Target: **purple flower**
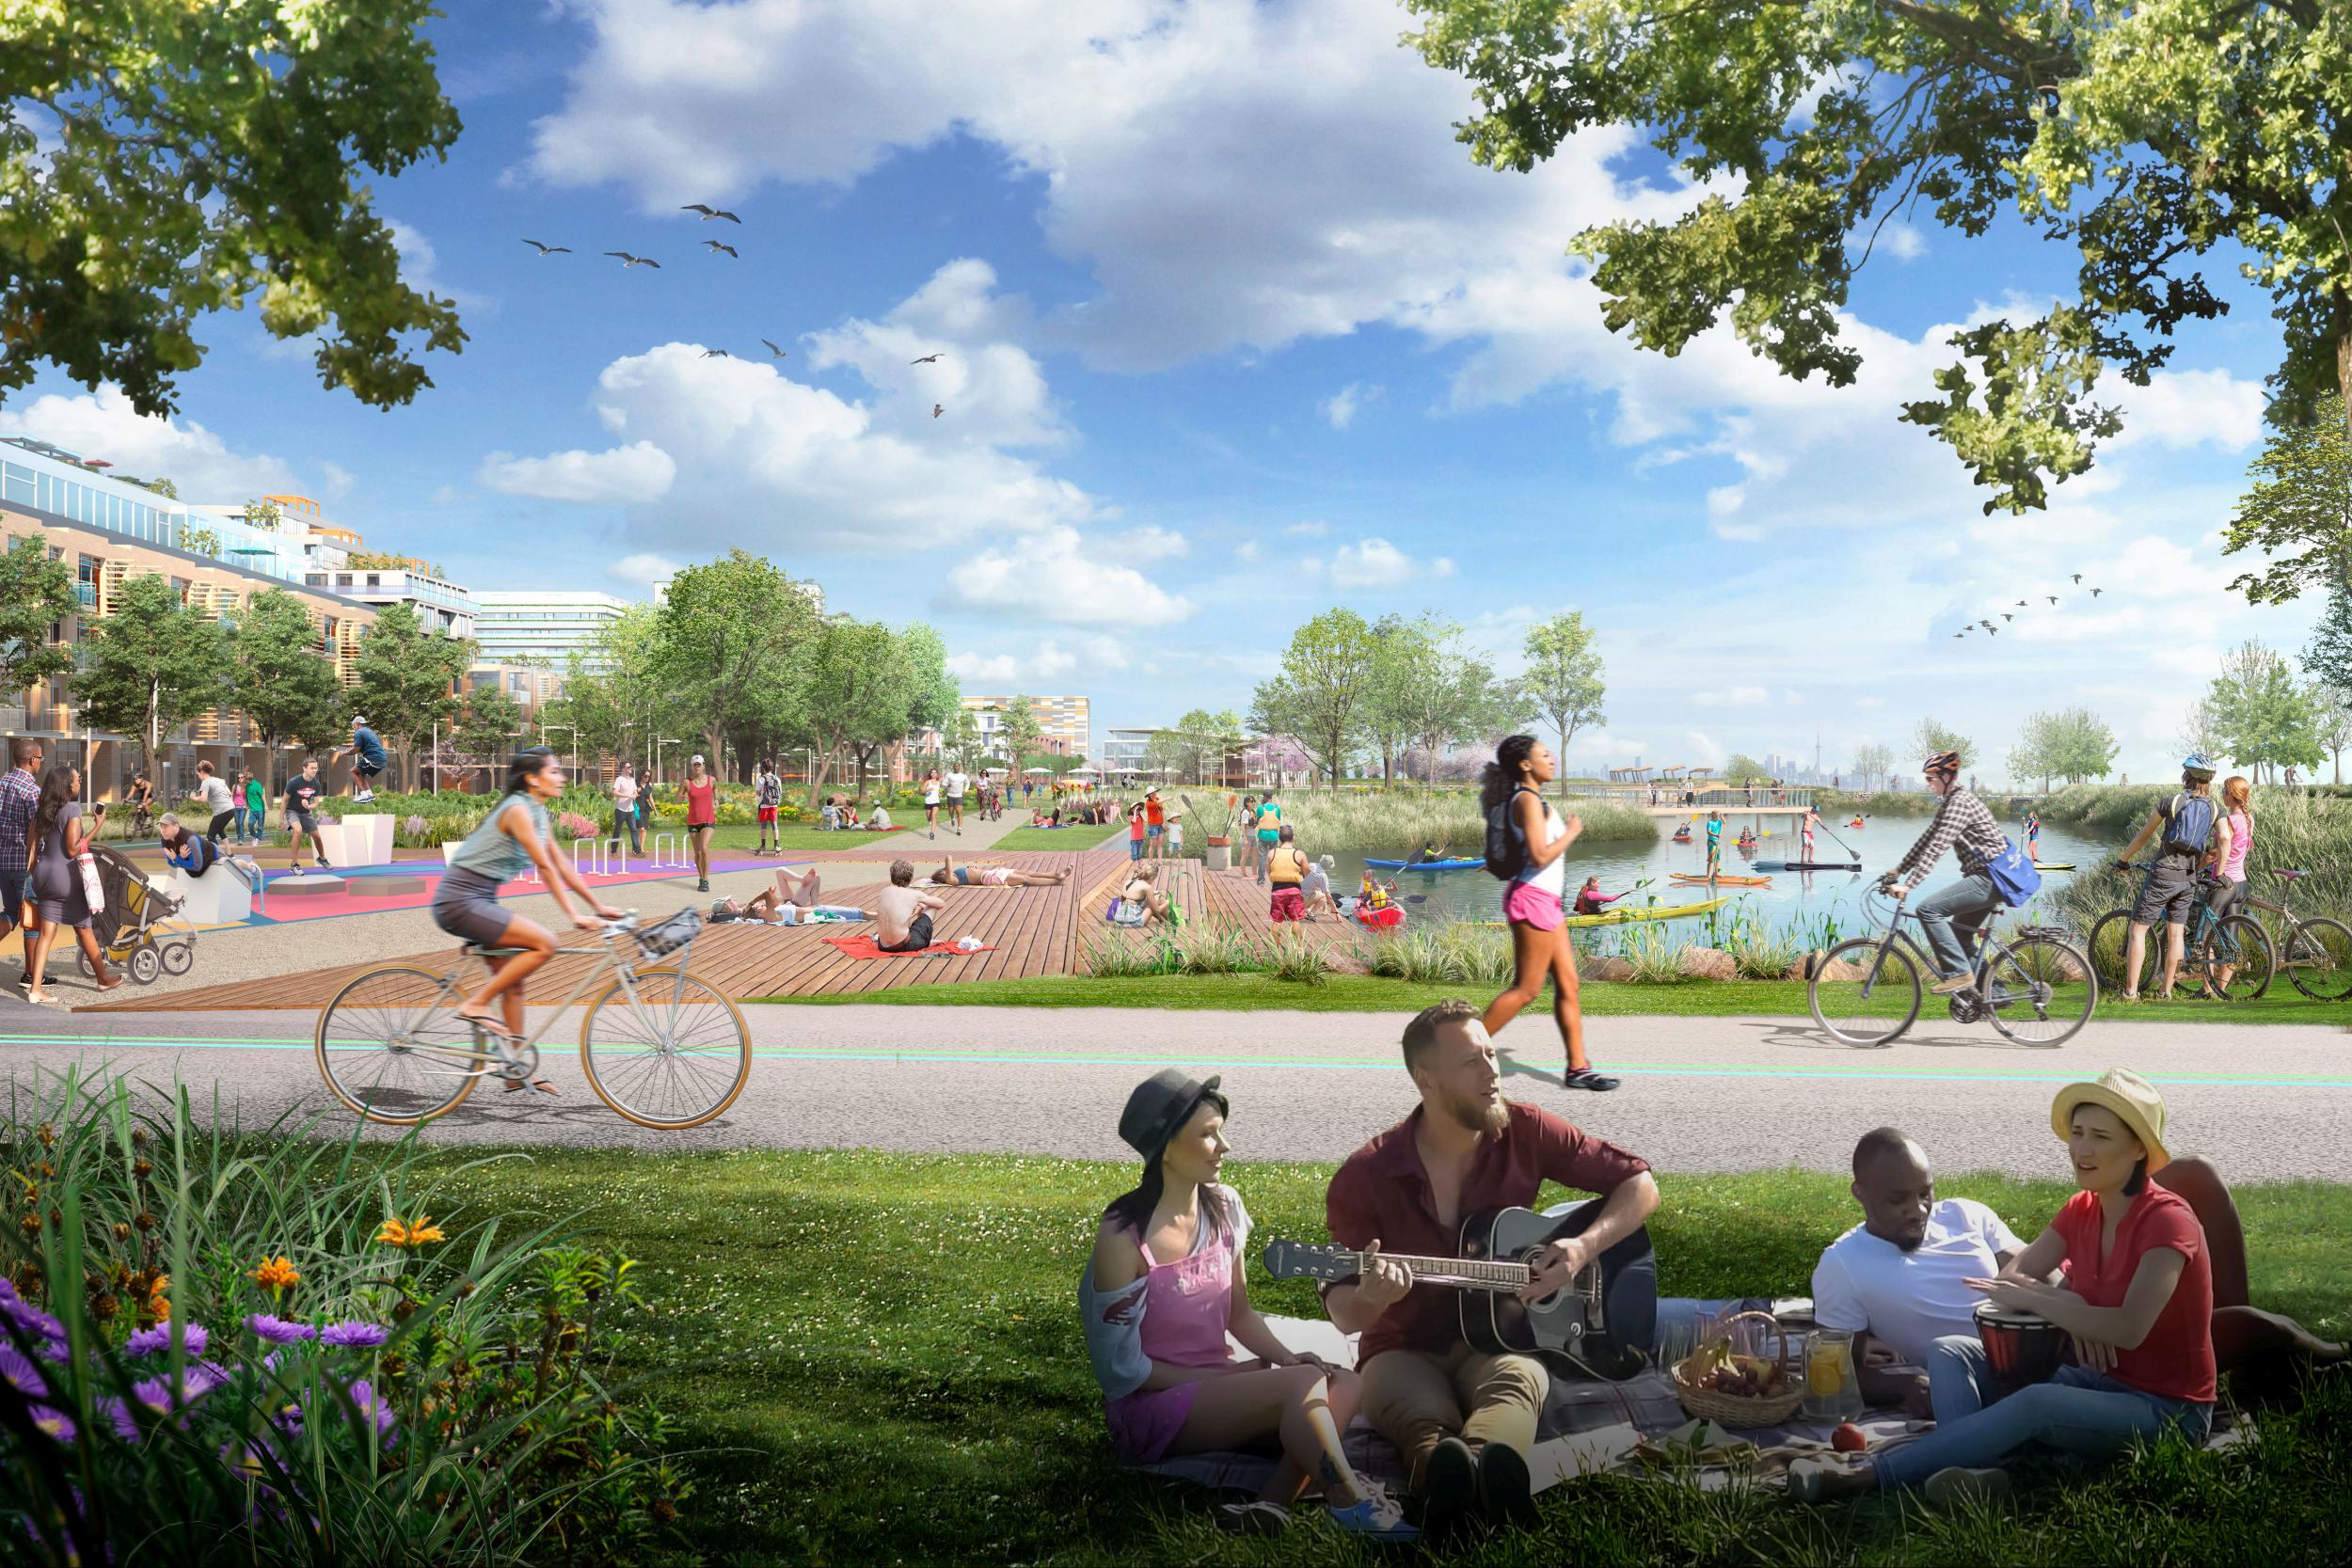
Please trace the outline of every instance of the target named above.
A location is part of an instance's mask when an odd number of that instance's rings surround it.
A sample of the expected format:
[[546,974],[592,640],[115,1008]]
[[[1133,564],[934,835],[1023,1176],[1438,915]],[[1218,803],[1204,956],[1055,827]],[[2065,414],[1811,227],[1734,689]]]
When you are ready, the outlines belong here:
[[12,1293],[8,1298],[0,1299],[0,1316],[5,1316],[28,1337],[62,1340],[68,1338],[66,1328],[56,1317],[22,1301]]
[[39,1368],[11,1344],[0,1341],[0,1380],[8,1383],[20,1393],[32,1398],[43,1397],[49,1391]]
[[134,1333],[125,1344],[126,1354],[134,1357],[142,1357],[166,1349],[171,1343],[173,1328],[177,1327],[184,1354],[199,1357],[206,1351],[209,1340],[208,1331],[199,1324],[190,1323],[183,1324],[162,1324]]
[[312,1326],[288,1321],[267,1314],[255,1314],[246,1319],[246,1325],[260,1339],[280,1346],[315,1338],[317,1332]]
[[328,1324],[320,1331],[319,1338],[321,1343],[331,1346],[353,1348],[379,1346],[387,1342],[389,1337],[389,1330],[378,1324],[358,1320],[346,1320]]
[[125,1401],[107,1395],[97,1402],[97,1411],[107,1422],[118,1437],[125,1443],[137,1443],[140,1439],[140,1430]]
[[345,1392],[361,1418],[373,1421],[377,1432],[389,1447],[396,1418],[388,1402],[379,1396],[368,1380],[360,1379],[353,1382]]
[[78,1430],[73,1422],[62,1413],[50,1407],[36,1404],[30,1407],[29,1413],[33,1425],[61,1444],[73,1444],[78,1434]]

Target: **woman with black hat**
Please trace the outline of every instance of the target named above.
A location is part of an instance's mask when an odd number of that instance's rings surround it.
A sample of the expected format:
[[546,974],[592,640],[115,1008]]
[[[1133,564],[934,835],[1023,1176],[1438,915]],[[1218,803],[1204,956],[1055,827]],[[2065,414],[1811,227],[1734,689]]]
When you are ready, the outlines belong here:
[[[1089,1268],[1080,1282],[1080,1303],[1089,1353],[1105,1397],[1105,1414],[1115,1449],[1127,1463],[1151,1464],[1167,1455],[1230,1449],[1275,1433],[1286,1456],[1260,1501],[1220,1508],[1221,1525],[1251,1533],[1278,1531],[1287,1521],[1286,1506],[1317,1481],[1335,1524],[1375,1539],[1405,1542],[1418,1535],[1381,1488],[1357,1475],[1345,1458],[1341,1437],[1360,1396],[1357,1376],[1287,1349],[1248,1302],[1243,1257],[1251,1224],[1237,1193],[1216,1180],[1228,1146],[1221,1134],[1228,1107],[1215,1075],[1200,1083],[1172,1069],[1160,1071],[1133,1091],[1120,1121],[1120,1135],[1146,1160],[1139,1184],[1106,1208]],[[1236,1362],[1228,1349],[1228,1333],[1257,1359]]]

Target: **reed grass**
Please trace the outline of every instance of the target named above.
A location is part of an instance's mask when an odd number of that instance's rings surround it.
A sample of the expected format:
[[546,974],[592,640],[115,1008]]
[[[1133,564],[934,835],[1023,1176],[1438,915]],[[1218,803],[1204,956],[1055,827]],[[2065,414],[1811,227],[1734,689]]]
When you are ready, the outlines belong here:
[[1375,945],[1370,960],[1373,974],[1420,984],[1480,986],[1507,986],[1515,976],[1515,958],[1506,934],[1466,923],[1440,927],[1420,926]]
[[1630,982],[1650,985],[1679,985],[1690,979],[1680,965],[1685,943],[1655,927],[1628,928],[1617,955],[1630,966]]

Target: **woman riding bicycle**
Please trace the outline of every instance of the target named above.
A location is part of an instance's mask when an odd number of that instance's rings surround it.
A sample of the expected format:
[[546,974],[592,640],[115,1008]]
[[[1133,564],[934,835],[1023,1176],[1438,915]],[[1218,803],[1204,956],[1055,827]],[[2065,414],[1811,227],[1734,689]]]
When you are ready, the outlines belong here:
[[[524,980],[556,953],[555,937],[533,921],[503,910],[497,901],[501,885],[533,866],[561,911],[580,929],[596,930],[624,912],[601,903],[554,848],[547,803],[561,793],[566,778],[557,756],[546,747],[532,747],[511,757],[505,794],[454,852],[436,892],[431,915],[442,930],[476,946],[517,950],[484,958],[491,972],[486,984],[459,1006],[458,1018],[510,1043],[519,1041],[525,1026]],[[569,895],[576,892],[596,913],[583,915],[573,909]],[[558,1092],[547,1080],[533,1078],[529,1086],[544,1094]],[[489,1010],[494,1001],[502,1005],[502,1022],[493,1019]],[[512,1078],[504,1085],[511,1092],[524,1085]]]
[[1879,880],[1899,901],[1919,885],[1948,846],[1961,863],[1962,879],[1919,904],[1915,911],[1926,933],[1940,977],[1930,990],[1943,996],[1963,991],[1974,986],[1969,946],[2004,901],[1987,871],[1989,863],[2008,852],[2007,841],[1986,806],[1957,782],[1963,758],[1951,750],[1928,758],[1921,764],[1928,789],[1942,799],[1932,823],[1894,869]]

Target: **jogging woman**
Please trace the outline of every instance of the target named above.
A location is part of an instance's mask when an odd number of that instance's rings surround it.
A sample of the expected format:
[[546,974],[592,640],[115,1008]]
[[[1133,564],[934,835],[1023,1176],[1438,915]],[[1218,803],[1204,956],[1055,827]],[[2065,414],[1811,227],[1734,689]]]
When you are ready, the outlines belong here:
[[709,846],[715,824],[715,776],[707,771],[705,758],[698,753],[691,759],[689,773],[681,786],[687,802],[686,835],[691,847],[698,876],[698,892],[709,892]]
[[1563,818],[1541,799],[1540,787],[1557,776],[1557,765],[1548,749],[1530,736],[1505,736],[1481,777],[1481,804],[1487,816],[1507,802],[1511,831],[1522,850],[1522,867],[1506,890],[1502,911],[1510,927],[1516,964],[1515,982],[1487,1007],[1483,1022],[1486,1035],[1496,1036],[1539,995],[1548,973],[1554,988],[1554,1014],[1567,1053],[1564,1087],[1603,1092],[1619,1087],[1619,1080],[1595,1072],[1583,1047],[1576,959],[1565,919],[1565,852],[1583,830],[1580,817]]
[[[486,1033],[513,1041],[520,1039],[525,1024],[524,979],[555,955],[556,939],[534,921],[503,910],[498,900],[500,886],[533,866],[560,910],[579,929],[596,930],[623,912],[600,902],[553,847],[548,802],[561,793],[566,778],[558,757],[548,748],[533,746],[511,757],[505,791],[492,810],[453,854],[435,894],[431,916],[441,929],[468,943],[517,951],[485,958],[491,971],[488,982],[458,1006],[458,1017]],[[529,1086],[544,1094],[558,1092],[545,1079],[532,1079]],[[571,895],[576,893],[595,913],[583,915],[573,909]],[[522,1088],[520,1082],[506,1080],[509,1092]],[[501,1004],[501,1014],[492,1015],[492,1003]]]
[[941,779],[935,768],[927,772],[922,782],[922,793],[927,821],[927,837],[935,840],[939,808],[941,803]]

